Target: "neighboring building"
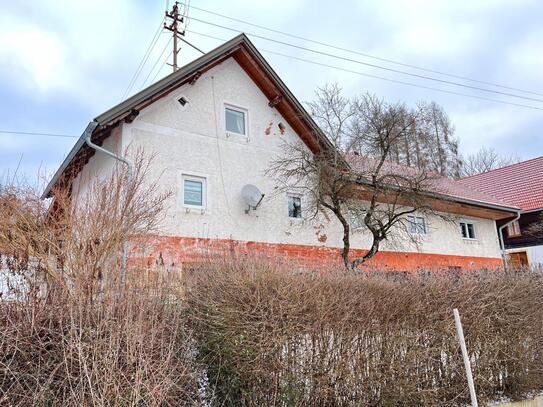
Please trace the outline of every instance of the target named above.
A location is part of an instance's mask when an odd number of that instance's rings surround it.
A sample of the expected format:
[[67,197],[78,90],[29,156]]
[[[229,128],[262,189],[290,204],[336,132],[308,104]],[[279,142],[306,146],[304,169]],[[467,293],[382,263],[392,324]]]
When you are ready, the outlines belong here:
[[[87,128],[45,190],[44,197],[51,197],[53,187],[71,187],[73,199],[83,196],[91,181],[97,177],[104,179],[114,167],[115,160],[85,145],[85,136],[92,135],[92,141],[119,155],[127,149],[141,148],[155,156],[148,180],[174,192],[160,235],[147,238],[143,249],[133,240],[130,255],[153,264],[158,259],[168,265],[180,266],[200,260],[207,255],[229,253],[276,259],[291,259],[312,265],[339,261],[339,251],[342,246],[342,229],[332,216],[311,222],[305,219],[305,197],[294,194],[274,195],[274,181],[264,174],[270,161],[279,155],[285,141],[303,141],[310,151],[333,148],[322,132],[245,35],[240,35],[97,117]],[[492,268],[501,266],[501,253],[495,231],[495,221],[512,217],[517,208],[444,177],[438,181],[441,190],[433,195],[444,212],[457,214],[459,221],[452,223],[439,218],[414,217],[414,232],[420,237],[418,247],[406,242],[399,245],[385,242],[370,265],[401,270],[411,270],[419,267]],[[240,191],[247,184],[256,185],[265,195],[258,209],[248,211]],[[355,252],[362,253],[369,247],[370,239],[368,232],[354,232],[351,244]]]
[[[508,259],[513,266],[526,266],[543,267],[543,232],[536,233],[532,232],[534,225],[539,224],[543,221],[543,156],[461,179],[460,182],[465,185],[496,197],[505,202],[521,209],[520,218],[504,228],[503,236]],[[502,219],[497,222],[498,227],[511,220]]]

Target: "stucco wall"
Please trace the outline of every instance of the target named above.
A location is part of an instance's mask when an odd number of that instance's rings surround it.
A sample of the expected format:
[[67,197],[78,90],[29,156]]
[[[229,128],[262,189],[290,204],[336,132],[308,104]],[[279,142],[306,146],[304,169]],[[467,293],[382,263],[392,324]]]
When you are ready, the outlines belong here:
[[[268,106],[268,100],[232,58],[206,72],[194,85],[187,84],[143,110],[132,124],[123,124],[123,145],[131,149],[142,148],[155,158],[148,181],[173,192],[163,227],[163,235],[309,245],[328,247],[341,247],[341,227],[332,219],[322,218],[314,222],[293,220],[288,217],[286,195],[276,194],[273,181],[264,174],[269,162],[280,153],[285,141],[292,142],[298,141],[297,136],[276,110]],[[494,221],[483,219],[472,219],[476,224],[478,238],[475,242],[462,239],[457,225],[436,218],[427,219],[429,234],[420,240],[418,247],[410,243],[383,244],[383,249],[468,256],[500,257]],[[204,212],[182,207],[182,174],[206,177],[207,206]],[[227,138],[224,121],[224,104],[229,104],[247,109],[249,134],[245,137],[233,135]],[[241,188],[248,183],[258,186],[266,196],[257,211],[245,214],[245,205],[240,194]],[[367,233],[354,233],[352,245],[356,248],[368,248],[370,239]],[[183,95],[189,102],[183,108],[177,101]],[[283,135],[278,129],[279,121],[287,127]]]
[[[298,137],[276,110],[268,106],[268,100],[232,58],[204,73],[194,85],[185,85],[143,110],[131,124],[122,124],[102,146],[117,153],[143,148],[147,155],[154,157],[147,181],[174,193],[167,206],[166,215],[160,230],[163,236],[180,236],[199,239],[213,239],[315,246],[325,248],[338,248],[342,246],[341,228],[332,215],[311,221],[288,218],[287,199],[285,193],[277,193],[273,180],[265,174],[271,160],[281,153],[285,142],[299,142]],[[494,220],[465,218],[475,223],[478,240],[472,241],[462,239],[457,223],[446,222],[438,217],[426,218],[428,233],[416,245],[404,239],[383,243],[382,250],[432,254],[499,258],[500,254]],[[85,197],[94,178],[105,179],[118,164],[111,158],[98,151],[91,159],[74,181],[74,197]],[[205,211],[184,208],[182,200],[182,174],[204,177],[206,181],[206,206]],[[225,129],[224,108],[226,103],[248,110],[248,136],[227,135]],[[246,205],[241,197],[241,188],[248,183],[258,186],[266,195],[258,210],[245,214]],[[353,249],[369,248],[370,238],[368,233],[354,232],[352,239]],[[177,101],[182,95],[189,102],[183,107]],[[287,127],[283,135],[278,126],[279,122]]]

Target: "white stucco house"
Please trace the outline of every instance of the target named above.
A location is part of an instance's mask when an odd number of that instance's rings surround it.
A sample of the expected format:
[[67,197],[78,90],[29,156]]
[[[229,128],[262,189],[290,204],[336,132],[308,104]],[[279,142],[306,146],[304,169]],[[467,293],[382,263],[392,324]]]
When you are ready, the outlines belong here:
[[[304,196],[286,193],[280,197],[273,193],[275,185],[265,174],[268,164],[281,150],[284,141],[301,141],[313,152],[332,146],[312,119],[246,36],[241,34],[97,117],[86,129],[56,173],[44,192],[43,198],[53,198],[55,188],[72,187],[72,199],[79,199],[94,177],[104,177],[111,172],[116,163],[115,159],[86,145],[85,138],[90,135],[93,142],[118,155],[139,147],[155,156],[148,181],[174,191],[161,232],[147,239],[144,248],[131,247],[131,256],[152,263],[158,258],[168,264],[179,266],[197,261],[210,254],[231,253],[272,259],[285,258],[313,264],[339,260],[339,250],[342,246],[340,226],[331,218],[309,223],[304,218]],[[501,265],[501,252],[496,230],[496,220],[512,218],[518,209],[498,199],[448,179],[442,179],[443,189],[438,195],[443,209],[459,216],[459,222],[451,224],[439,219],[415,219],[421,239],[417,248],[407,244],[399,248],[385,243],[371,263],[382,267],[406,270],[421,267],[445,267],[464,268],[497,267]],[[265,195],[256,210],[249,210],[241,192],[246,184],[256,185]],[[352,248],[362,252],[370,246],[369,236],[362,232],[352,234]]]

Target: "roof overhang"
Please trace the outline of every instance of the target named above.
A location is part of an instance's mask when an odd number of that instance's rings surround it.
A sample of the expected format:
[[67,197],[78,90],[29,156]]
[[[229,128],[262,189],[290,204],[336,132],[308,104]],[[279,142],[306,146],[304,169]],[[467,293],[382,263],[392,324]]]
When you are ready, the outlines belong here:
[[[487,202],[457,197],[443,193],[435,192],[426,190],[420,192],[420,198],[424,197],[426,205],[436,211],[453,214],[496,220],[511,218],[520,212],[520,208],[503,205],[499,205]],[[359,180],[357,184],[361,187],[360,192],[360,199],[371,200],[370,182],[364,182]],[[401,205],[409,206],[409,200],[400,200],[396,202]],[[385,194],[379,201],[384,203],[388,202]],[[399,191],[396,186],[389,186],[389,190],[394,190]],[[395,194],[394,200],[398,199]]]

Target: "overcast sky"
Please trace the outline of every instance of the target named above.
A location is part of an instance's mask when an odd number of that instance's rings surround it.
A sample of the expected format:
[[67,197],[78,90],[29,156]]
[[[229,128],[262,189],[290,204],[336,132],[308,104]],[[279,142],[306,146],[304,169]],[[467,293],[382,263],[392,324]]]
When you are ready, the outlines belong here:
[[[438,75],[316,45],[224,19],[195,9],[189,9],[189,16],[244,31],[370,63],[419,74],[543,100],[543,3],[539,0],[444,1],[390,0],[373,1],[257,0],[192,0],[191,5],[275,29],[380,57],[433,70],[539,93],[531,94]],[[109,0],[43,0],[35,2],[0,1],[0,130],[57,133],[79,136],[89,121],[120,101],[163,17],[167,1]],[[349,95],[369,91],[391,101],[402,101],[413,106],[418,100],[434,100],[445,108],[454,123],[463,154],[472,152],[484,145],[493,147],[503,154],[513,154],[525,159],[543,155],[543,110],[536,110],[412,87],[302,62],[263,52],[266,58],[300,101],[312,100],[315,88],[329,82],[339,82]],[[39,169],[50,172],[56,169],[77,139],[0,134],[0,175],[5,175],[21,162],[19,172],[34,176]],[[257,47],[359,72],[446,90],[543,108],[542,102],[477,91],[407,76],[252,38]],[[163,64],[168,51],[161,55],[167,44],[169,33],[162,33],[133,88],[133,92],[170,73],[171,68]],[[203,37],[195,32],[226,39],[233,37],[236,33],[189,19],[187,39],[206,52],[220,45],[220,41]],[[183,64],[197,57],[200,53],[183,46],[179,56]]]

